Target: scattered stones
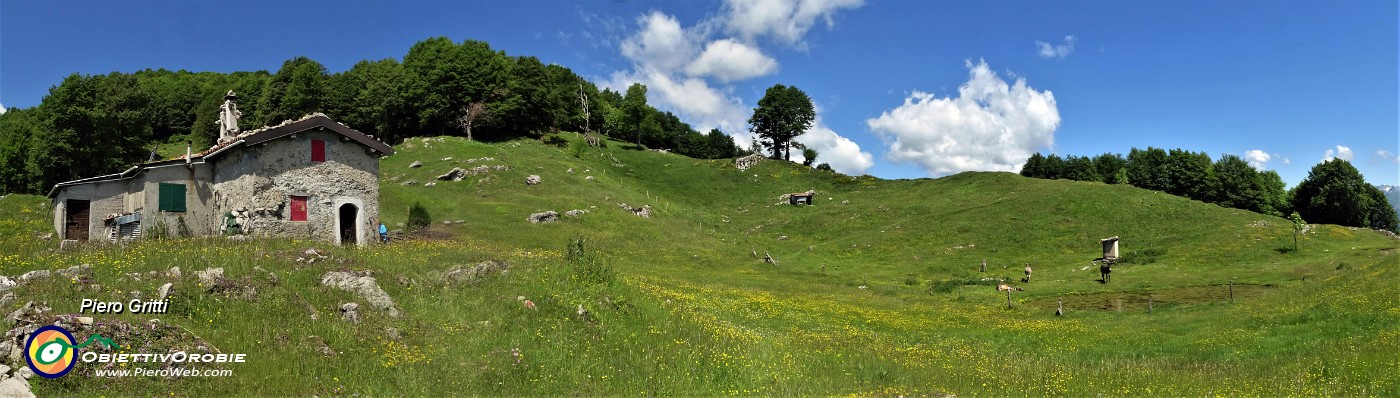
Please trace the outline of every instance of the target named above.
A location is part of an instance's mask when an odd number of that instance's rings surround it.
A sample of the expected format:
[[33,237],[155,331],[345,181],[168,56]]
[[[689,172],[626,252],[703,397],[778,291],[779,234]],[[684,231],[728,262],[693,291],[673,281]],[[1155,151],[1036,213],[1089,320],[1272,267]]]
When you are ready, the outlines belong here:
[[415,180],[409,179],[411,180],[404,181],[404,182],[400,184],[404,186],[409,186],[416,185],[418,182]]
[[358,314],[357,310],[359,306],[357,303],[351,302],[343,304],[340,308],[341,315],[343,320],[353,323],[358,323]]
[[[510,266],[505,261],[489,260],[471,266],[461,265],[443,273],[442,276],[445,280],[462,283],[473,284],[477,283],[483,278],[492,274],[504,272]],[[518,299],[523,301],[525,296],[520,296]]]
[[465,169],[454,167],[452,170],[445,174],[441,175],[437,177],[438,180],[447,181],[461,181],[467,173]]
[[207,286],[211,286],[224,277],[224,270],[221,268],[208,268],[202,271],[196,271],[196,275],[202,284]]
[[0,292],[4,292],[9,290],[19,285],[18,283],[5,276],[0,275]]
[[400,340],[401,336],[397,328],[387,327],[385,330],[385,337],[390,340]]
[[47,270],[32,270],[34,271],[27,272],[17,277],[17,284],[27,283],[35,280],[48,278],[51,274],[51,272]]
[[74,266],[64,269],[56,271],[56,273],[61,275],[66,276],[73,278],[86,274],[90,274],[91,268],[91,264],[79,264],[81,265]]
[[423,166],[423,163],[420,161],[415,161],[408,166],[411,168],[418,168]]
[[849,200],[844,200],[840,203],[844,205],[849,204]]
[[777,265],[777,260],[772,257],[769,253],[769,252],[765,251],[764,258],[765,263],[767,263]]
[[570,210],[563,213],[567,216],[572,217],[578,217],[584,214],[588,213],[588,211],[579,209],[573,209],[575,210]]
[[739,158],[735,160],[735,166],[740,170],[745,170],[758,164],[762,160],[762,156],[758,154],[754,154]]
[[180,278],[182,274],[181,271],[180,267],[176,266],[169,269],[167,273],[168,276],[175,278]]
[[25,304],[8,315],[5,319],[14,323],[25,322],[34,323],[41,314],[52,309],[42,302],[38,303],[30,301]]
[[786,235],[780,235],[776,238],[779,240],[787,240],[790,238]]
[[538,224],[541,223],[550,223],[558,221],[560,215],[555,211],[547,211],[545,212],[536,213],[529,215],[528,220],[532,223]]
[[162,301],[167,300],[173,292],[173,283],[164,283],[158,290],[158,299],[156,300]]
[[575,172],[573,168],[568,168],[566,171],[566,173],[570,173],[571,174]]
[[92,325],[94,321],[94,318],[90,317],[75,317],[74,319],[78,324],[83,325]]
[[393,301],[377,284],[374,277],[368,276],[358,276],[354,273],[337,271],[332,271],[325,274],[321,281],[322,285],[349,291],[356,293],[369,302],[371,306],[387,312],[389,316],[397,318],[401,315],[400,310],[395,305]]
[[635,215],[644,218],[652,218],[651,205],[645,205],[641,207],[634,208],[625,203],[622,203],[618,206],[631,212]]
[[527,185],[537,185],[541,183],[541,179],[540,176],[536,175],[529,175],[526,179],[526,181],[525,181]]
[[423,185],[426,187],[431,187],[437,185],[437,183],[435,182],[429,182]]
[[47,233],[45,234],[36,234],[36,238],[46,241],[50,240],[54,237],[54,233]]
[[592,181],[596,179],[592,176],[587,176],[586,175],[585,180]]

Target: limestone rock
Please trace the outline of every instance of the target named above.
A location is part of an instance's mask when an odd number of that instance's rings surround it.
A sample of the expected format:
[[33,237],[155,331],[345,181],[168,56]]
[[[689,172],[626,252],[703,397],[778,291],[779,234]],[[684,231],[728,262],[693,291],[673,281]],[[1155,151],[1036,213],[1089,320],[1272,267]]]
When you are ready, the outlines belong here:
[[342,319],[353,323],[358,322],[358,314],[357,310],[359,306],[357,303],[350,302],[342,305],[340,309],[342,317]]
[[457,266],[450,270],[443,273],[442,276],[445,280],[473,284],[478,282],[483,278],[489,275],[503,272],[508,269],[509,265],[503,261],[489,260],[470,266]]
[[17,282],[22,284],[23,283],[27,283],[35,280],[48,278],[51,274],[51,272],[47,270],[32,270],[34,271],[27,272],[17,277]]
[[79,265],[56,271],[56,273],[65,276],[72,277],[76,277],[80,275],[90,273],[91,269],[91,264],[81,264]]
[[530,222],[538,224],[539,223],[549,223],[558,221],[560,215],[555,211],[547,211],[545,212],[535,213],[530,215],[528,218]]
[[365,299],[371,306],[385,311],[392,317],[398,318],[401,314],[390,296],[381,289],[374,278],[369,276],[358,276],[354,273],[337,271],[325,273],[320,283],[324,286],[332,287],[353,292]]
[[416,168],[424,166],[422,165],[424,164],[420,161],[415,161],[408,166],[411,168]]
[[158,296],[157,300],[162,301],[167,300],[173,292],[172,290],[173,286],[173,283],[164,283],[158,290]]
[[177,266],[175,267],[170,268],[167,274],[168,276],[176,278],[180,278],[182,274],[181,271],[180,267]]
[[202,271],[197,271],[196,274],[202,284],[207,286],[212,285],[219,279],[224,278],[224,270],[221,268],[208,268]]
[[[25,379],[16,377],[17,378],[9,378],[4,380],[0,380],[0,397],[25,398],[32,398],[36,396],[30,391],[30,387]],[[23,369],[28,370],[28,368]]]
[[570,210],[565,212],[565,215],[571,217],[578,217],[584,214],[588,213],[588,211],[579,209],[573,209],[575,210]]
[[0,275],[0,292],[4,292],[14,288],[19,284],[6,276]]
[[414,180],[410,180],[412,179],[405,181],[400,185],[409,186],[416,185],[418,181]]
[[526,179],[526,184],[529,185],[537,185],[541,183],[542,181],[540,176],[536,175],[529,175]]
[[447,181],[461,181],[467,172],[466,170],[455,166],[452,170],[445,174],[441,175],[437,177],[438,180]]

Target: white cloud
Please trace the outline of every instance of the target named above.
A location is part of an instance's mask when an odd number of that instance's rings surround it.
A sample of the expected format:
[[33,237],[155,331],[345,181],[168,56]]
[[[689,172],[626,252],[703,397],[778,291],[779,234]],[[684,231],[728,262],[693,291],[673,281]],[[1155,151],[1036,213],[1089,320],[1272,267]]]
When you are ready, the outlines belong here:
[[1374,160],[1379,163],[1400,163],[1400,157],[1397,157],[1397,155],[1387,150],[1382,149],[1375,152]]
[[1335,158],[1339,158],[1343,160],[1350,161],[1354,158],[1354,153],[1350,148],[1341,145],[1336,145],[1335,152],[1332,148],[1325,151],[1323,161],[1329,161]]
[[1078,39],[1072,35],[1068,35],[1064,37],[1064,44],[1054,45],[1046,42],[1040,41],[1035,42],[1039,49],[1039,55],[1043,58],[1057,58],[1062,59],[1073,52],[1075,43]]
[[700,56],[686,67],[686,73],[691,76],[712,76],[723,82],[728,82],[747,79],[770,74],[777,70],[778,63],[755,48],[731,39],[724,39],[710,42]]
[[[748,148],[753,138],[746,121],[752,110],[734,91],[730,83],[774,73],[779,69],[778,62],[767,54],[752,38],[763,35],[772,35],[789,44],[803,46],[802,37],[819,17],[831,27],[833,14],[839,9],[859,7],[864,0],[797,0],[765,1],[733,0],[727,2],[720,11],[687,27],[673,16],[657,11],[646,13],[635,20],[637,30],[616,41],[622,55],[633,63],[630,69],[614,71],[601,85],[622,93],[634,82],[648,86],[648,104],[663,110],[671,111],[703,133],[715,127],[733,137],[736,144]],[[831,132],[829,139],[833,159],[842,154],[851,159],[848,170],[864,170],[868,165],[862,166],[857,145]],[[586,25],[599,20],[610,35],[615,31],[609,21],[588,13],[581,13]],[[843,139],[850,145],[840,144]]]
[[887,141],[888,149],[886,158],[895,162],[918,163],[932,175],[937,176],[972,170],[1018,171],[1031,154],[1051,147],[1060,118],[1053,93],[1049,91],[1037,91],[1027,85],[1024,78],[1016,78],[1014,84],[1009,84],[996,75],[984,61],[974,64],[967,60],[969,80],[960,86],[958,98],[936,98],[931,94],[915,90],[900,106],[867,120],[868,127]]
[[1256,150],[1250,150],[1246,152],[1244,158],[1249,164],[1251,166],[1258,170],[1264,170],[1267,163],[1272,158],[1271,155],[1262,150]]
[[7,110],[1,102],[0,105],[0,115],[6,114]]
[[802,38],[818,19],[823,20],[829,28],[834,26],[833,14],[841,9],[862,7],[865,0],[727,0],[719,20],[728,31],[750,41],[760,36],[769,35],[781,42],[799,47],[805,46]]
[[[872,154],[864,151],[853,141],[840,135],[817,120],[812,127],[803,134],[795,138],[796,141],[818,151],[816,163],[828,163],[835,171],[848,175],[863,175],[868,169],[874,165]],[[800,155],[799,151],[794,151],[794,161],[802,162],[806,159]]]
[[624,56],[639,64],[650,68],[669,71],[678,69],[689,63],[696,51],[698,41],[696,37],[682,29],[678,21],[672,16],[656,11],[652,12],[636,19],[642,29],[622,42],[621,51]]

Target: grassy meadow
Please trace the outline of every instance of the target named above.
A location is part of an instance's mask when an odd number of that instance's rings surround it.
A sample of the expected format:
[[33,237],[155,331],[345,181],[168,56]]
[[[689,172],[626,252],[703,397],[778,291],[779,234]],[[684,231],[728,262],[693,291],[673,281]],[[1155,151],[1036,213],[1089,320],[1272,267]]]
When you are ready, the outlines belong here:
[[[28,271],[91,264],[92,276],[40,279],[12,290],[19,298],[0,309],[6,314],[28,301],[46,301],[55,315],[76,313],[82,297],[122,302],[172,281],[177,289],[168,315],[97,315],[98,323],[141,325],[155,317],[224,353],[247,353],[248,363],[228,365],[230,378],[97,378],[83,365],[57,380],[29,380],[38,396],[771,396],[1398,396],[1400,387],[1400,241],[1374,231],[1314,224],[1295,252],[1292,225],[1285,220],[1126,186],[1023,178],[1010,173],[964,173],[939,179],[891,180],[844,176],[771,160],[741,171],[729,160],[697,160],[611,142],[604,148],[587,147],[571,132],[557,146],[532,140],[488,144],[452,137],[408,140],[381,162],[381,218],[394,230],[407,219],[407,207],[420,202],[434,218],[430,233],[405,235],[392,244],[357,248],[283,239],[242,241],[213,238],[93,245],[63,252],[37,236],[52,230],[47,198],[19,195],[0,197],[0,274],[13,277]],[[368,271],[405,313],[393,319],[352,293],[320,286],[320,276],[332,270]],[[1119,235],[1125,263],[1115,266],[1110,283],[1098,282],[1099,238]],[[505,261],[509,269],[464,282],[442,273],[489,260]],[[211,267],[224,267],[226,280],[204,287],[193,273]],[[781,194],[817,190],[814,206],[789,206]],[[341,321],[338,308],[347,301],[361,303],[359,323]],[[470,169],[487,166],[459,182],[434,179],[455,167]],[[557,223],[530,224],[527,215],[550,210],[562,213]],[[135,351],[158,336],[133,334],[118,344]],[[619,204],[651,207],[653,218],[636,217]],[[1001,281],[1026,289],[1008,296],[994,288]],[[310,247],[327,256],[309,264],[302,252]],[[1030,283],[1020,281],[1027,262],[1036,270]],[[524,184],[530,174],[542,177],[540,185]],[[1053,314],[1062,297],[1067,313]]]

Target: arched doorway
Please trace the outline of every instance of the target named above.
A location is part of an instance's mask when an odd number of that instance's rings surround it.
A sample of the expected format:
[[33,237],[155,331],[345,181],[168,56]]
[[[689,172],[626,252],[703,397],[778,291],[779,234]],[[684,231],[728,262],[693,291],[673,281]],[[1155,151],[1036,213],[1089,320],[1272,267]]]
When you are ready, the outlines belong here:
[[358,207],[353,204],[347,203],[340,206],[339,211],[339,242],[343,245],[354,245],[358,244],[357,221]]

